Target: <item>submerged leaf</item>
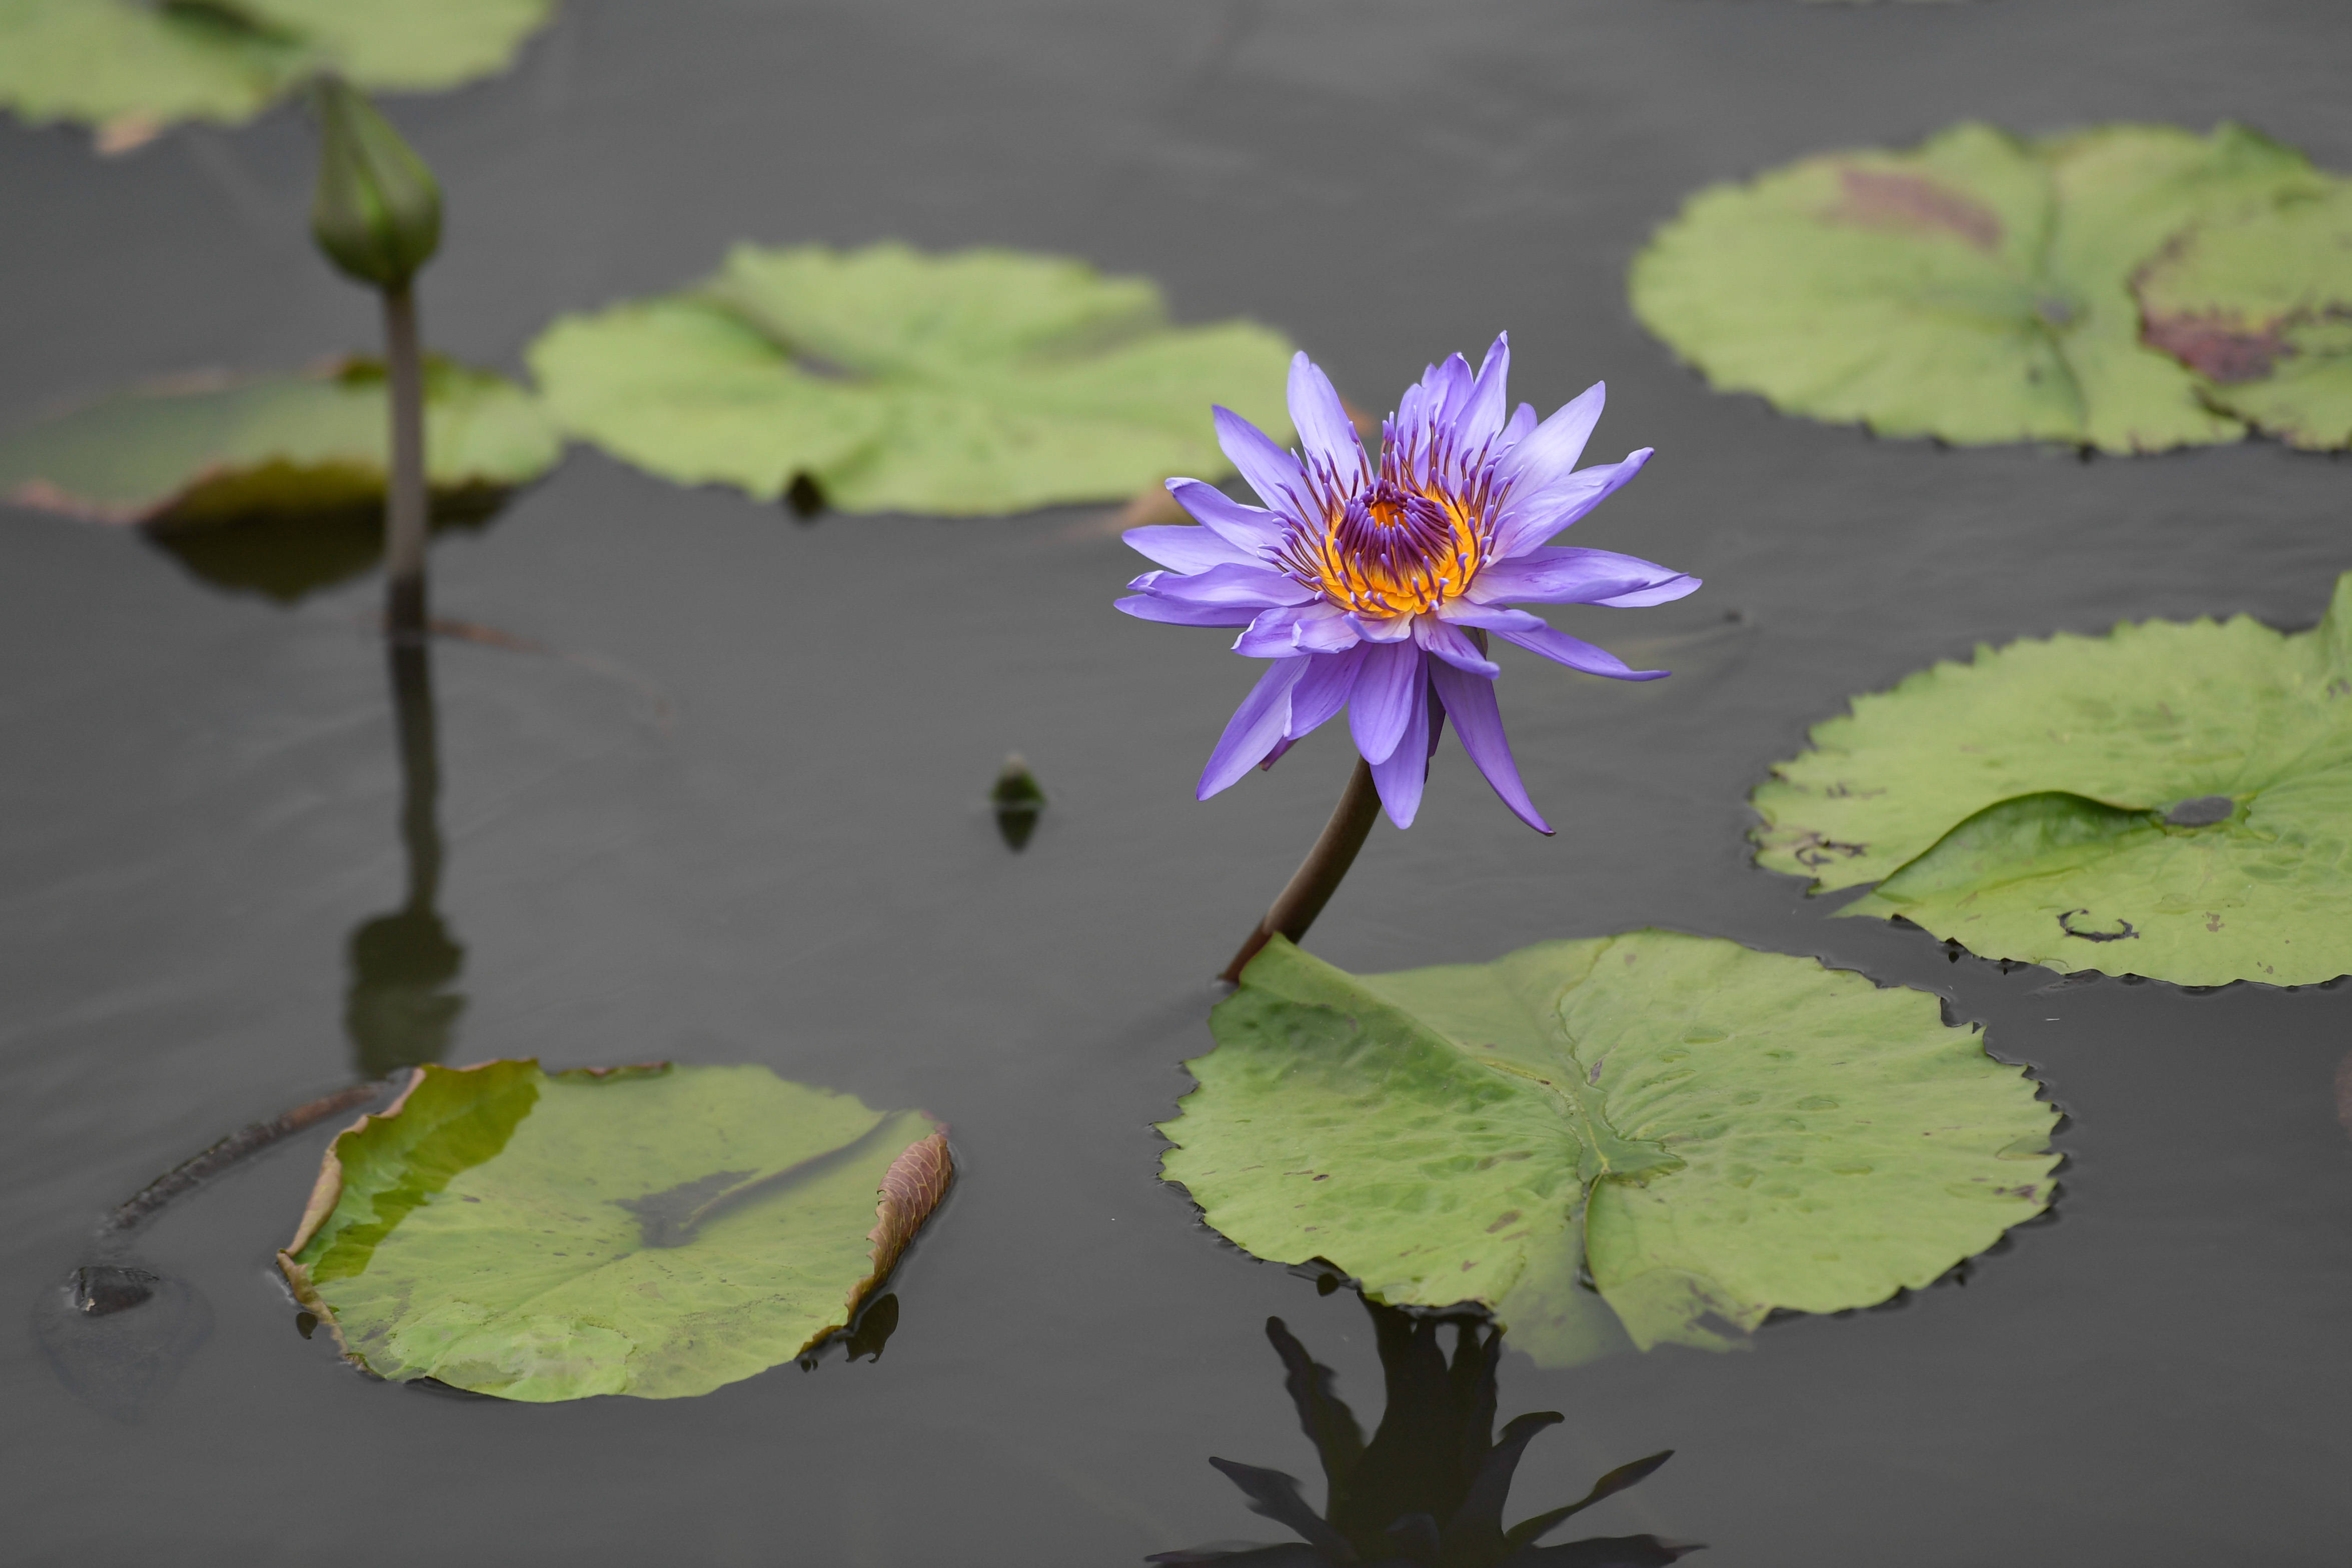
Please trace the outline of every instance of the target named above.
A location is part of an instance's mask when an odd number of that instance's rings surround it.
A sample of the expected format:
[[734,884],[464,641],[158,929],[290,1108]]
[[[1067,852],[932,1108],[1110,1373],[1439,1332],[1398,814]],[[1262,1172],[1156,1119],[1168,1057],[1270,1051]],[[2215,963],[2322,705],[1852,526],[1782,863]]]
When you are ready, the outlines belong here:
[[1279,335],[1245,321],[1171,328],[1158,287],[1144,278],[1105,277],[1079,260],[983,248],[934,256],[887,242],[855,251],[737,246],[718,275],[687,292],[560,319],[530,347],[530,363],[567,426],[650,471],[683,483],[725,483],[772,500],[804,480],[829,504],[851,512],[1003,513],[1067,502],[1123,497],[1173,474],[1215,478],[1232,471],[1213,440],[1209,405],[1223,402],[1278,435],[1287,434],[1283,392],[1290,348]]
[[700,1394],[791,1360],[849,1322],[941,1197],[952,1173],[944,1138],[919,1112],[877,1113],[849,1097],[783,1082],[762,1067],[649,1067],[545,1074],[533,1061],[498,1061],[462,1071],[425,1065],[390,1111],[362,1119],[332,1145],[299,1232],[278,1260],[302,1302],[329,1322],[351,1358],[387,1379],[435,1378],[462,1388],[538,1403],[609,1393],[670,1398]]
[[547,23],[554,0],[0,0],[0,104],[36,124],[59,120],[107,126],[112,145],[129,146],[174,120],[243,122],[315,72],[331,69],[373,90],[437,90],[507,68],[522,39]]
[[1833,1312],[1924,1285],[2050,1204],[2053,1112],[2023,1072],[1987,1057],[1972,1030],[1944,1026],[1936,998],[1720,940],[1651,932],[1530,946],[1495,963],[1355,977],[1276,940],[1244,971],[1241,989],[1211,1015],[1219,1049],[1190,1064],[1200,1084],[1171,1124],[1163,1174],[1189,1188],[1213,1227],[1247,1250],[1280,1261],[1324,1259],[1358,1278],[1370,1298],[1400,1305],[1487,1304],[1511,1328],[1512,1341],[1548,1364],[1570,1364],[1624,1344],[1736,1345],[1773,1308]]
[[1636,314],[1721,390],[1759,392],[1784,411],[1965,444],[2045,439],[2118,453],[2238,440],[2252,427],[2313,447],[2351,441],[2339,309],[2352,298],[2352,253],[2342,245],[2347,182],[2315,169],[2300,152],[2231,124],[2203,137],[2172,127],[2128,124],[2036,140],[1964,123],[1908,152],[1859,151],[1822,155],[1696,194],[1635,261],[1631,287]]
[[2320,627],[2284,634],[2249,619],[2127,624],[2105,636],[2023,641],[1912,674],[1889,692],[1854,698],[1851,715],[1814,727],[1811,748],[1755,789],[1760,865],[1811,877],[1814,892],[1879,883],[1841,915],[1903,916],[1982,956],[2211,986],[2239,979],[2311,984],[2352,971],[2352,574],[2345,575]]

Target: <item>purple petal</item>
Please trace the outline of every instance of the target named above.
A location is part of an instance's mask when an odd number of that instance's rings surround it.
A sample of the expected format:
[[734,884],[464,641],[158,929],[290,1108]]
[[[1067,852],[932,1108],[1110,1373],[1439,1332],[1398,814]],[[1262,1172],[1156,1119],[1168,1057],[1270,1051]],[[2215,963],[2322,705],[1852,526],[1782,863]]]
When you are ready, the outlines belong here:
[[1290,697],[1290,713],[1285,738],[1292,740],[1299,739],[1336,716],[1348,700],[1367,652],[1360,643],[1342,653],[1313,656]]
[[1689,583],[1651,603],[1683,596],[1697,586],[1696,580],[1670,569],[1629,555],[1572,547],[1537,547],[1514,558],[1496,560],[1480,569],[1465,595],[1478,602],[1609,602],[1622,597],[1654,591],[1677,581]]
[[1399,401],[1391,423],[1399,439],[1407,446],[1426,445],[1425,440],[1415,439],[1426,434],[1429,397],[1425,388],[1419,382],[1408,387]]
[[1241,627],[1248,625],[1257,612],[1251,606],[1190,604],[1149,594],[1140,594],[1116,600],[1113,607],[1136,618],[1157,622],[1199,627]]
[[1520,444],[1538,428],[1538,416],[1533,404],[1523,402],[1517,407],[1495,444],[1494,449],[1497,456]]
[[1339,480],[1339,489],[1349,492],[1369,479],[1369,467],[1362,444],[1328,378],[1302,350],[1293,357],[1287,385],[1288,407],[1309,471],[1326,470]]
[[1663,678],[1669,671],[1634,671],[1604,650],[1559,632],[1527,612],[1487,606],[1473,606],[1458,601],[1447,606],[1446,619],[1455,623],[1480,626],[1514,643],[1584,673],[1621,679],[1645,680]]
[[1289,710],[1288,695],[1305,671],[1307,660],[1281,660],[1271,666],[1234,714],[1211,756],[1199,784],[1196,798],[1204,800],[1234,784],[1269,754],[1282,738]]
[[1244,656],[1261,658],[1295,658],[1306,652],[1297,645],[1297,624],[1303,613],[1318,606],[1277,606],[1260,612],[1233,645],[1233,651]]
[[1621,608],[1643,607],[1681,599],[1703,586],[1703,580],[1683,573],[1654,587],[1590,601],[1602,605]]
[[1555,413],[1525,439],[1516,444],[1497,465],[1496,477],[1502,484],[1539,488],[1572,471],[1605,406],[1605,383],[1597,382]]
[[1166,481],[1166,487],[1173,498],[1202,525],[1240,549],[1262,554],[1279,546],[1287,529],[1280,514],[1236,502],[1215,487],[1195,479],[1178,478]]
[[1644,448],[1633,453],[1619,464],[1589,467],[1566,476],[1539,489],[1514,488],[1496,514],[1495,551],[1496,558],[1515,557],[1540,545],[1581,518],[1641,470],[1654,451]]
[[1464,598],[1446,601],[1435,612],[1439,618],[1457,626],[1474,626],[1494,631],[1534,629],[1548,624],[1528,612],[1495,605],[1482,604]]
[[1424,615],[1414,619],[1414,638],[1421,647],[1448,664],[1491,679],[1500,673],[1499,667],[1482,654],[1470,638],[1453,625],[1435,616]]
[[1297,459],[1248,421],[1221,406],[1213,406],[1213,417],[1221,449],[1268,507],[1286,514],[1297,513],[1304,488],[1302,472]]
[[1297,625],[1296,645],[1305,652],[1321,653],[1336,653],[1361,645],[1362,641],[1352,616],[1338,607],[1328,603],[1318,603],[1303,607]]
[[1327,603],[1317,601],[1303,605],[1273,607],[1259,613],[1234,645],[1234,652],[1251,657],[1292,657],[1308,653],[1334,653],[1360,645],[1360,641],[1342,611]]
[[1420,655],[1414,652],[1415,670],[1403,731],[1388,757],[1372,764],[1373,779],[1386,812],[1399,829],[1410,829],[1422,799],[1430,762],[1428,682],[1420,673]]
[[1422,670],[1425,659],[1420,648],[1410,642],[1368,645],[1349,703],[1350,730],[1360,755],[1376,765],[1389,758],[1398,746],[1419,704],[1426,681]]
[[1402,615],[1381,619],[1370,619],[1351,613],[1349,618],[1353,628],[1365,641],[1379,643],[1392,643],[1408,640],[1412,633],[1412,615]]
[[1184,573],[1203,571],[1220,564],[1262,565],[1255,552],[1242,550],[1206,528],[1185,525],[1160,525],[1128,529],[1122,536],[1126,543],[1160,565]]
[[1449,355],[1443,363],[1430,368],[1425,373],[1422,383],[1426,390],[1428,417],[1433,428],[1451,428],[1469,403],[1475,380],[1465,358],[1457,353]]
[[1507,406],[1506,389],[1509,362],[1507,332],[1499,335],[1486,355],[1467,402],[1456,424],[1457,438],[1465,451],[1474,454],[1489,444],[1504,428]]
[[1245,605],[1260,608],[1303,603],[1315,598],[1314,592],[1285,575],[1254,564],[1225,563],[1192,575],[1156,571],[1141,574],[1129,585],[1133,590],[1185,603]]
[[1504,729],[1492,681],[1442,663],[1430,665],[1430,676],[1437,696],[1453,718],[1464,747],[1499,798],[1515,815],[1538,831],[1549,835],[1553,831],[1533,805],[1522,783]]

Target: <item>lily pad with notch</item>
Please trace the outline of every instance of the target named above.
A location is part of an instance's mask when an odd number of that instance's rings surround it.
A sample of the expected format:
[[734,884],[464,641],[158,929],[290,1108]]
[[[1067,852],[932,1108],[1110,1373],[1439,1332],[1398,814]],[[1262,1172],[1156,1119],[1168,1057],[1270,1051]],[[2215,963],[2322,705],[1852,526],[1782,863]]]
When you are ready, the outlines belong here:
[[2210,986],[2242,979],[2287,985],[2322,982],[2352,970],[2352,573],[2346,573],[2319,627],[2287,634],[2249,619],[2124,624],[2105,636],[2026,640],[1917,673],[1811,730],[1810,748],[1754,790],[1759,865],[1811,877],[1814,893],[1878,883],[1840,915],[1905,918],[1980,956]]
[[642,468],[684,484],[728,484],[761,498],[862,512],[1003,514],[1064,503],[1124,498],[1174,474],[1214,479],[1233,471],[1213,441],[1208,408],[1221,402],[1282,436],[1289,345],[1279,334],[1248,321],[1172,327],[1159,287],[1143,277],[1108,277],[1076,259],[987,248],[933,255],[888,242],[859,248],[735,246],[719,273],[685,292],[559,319],[530,348],[529,361],[566,426]]
[[2203,135],[2165,125],[2116,125],[2036,139],[1962,123],[1908,151],[1856,150],[1820,155],[1695,194],[1636,259],[1630,282],[1636,315],[1720,390],[1759,393],[1781,411],[1962,444],[2043,440],[2120,454],[2233,441],[2257,431],[2312,448],[2352,444],[2352,250],[2345,246],[2352,183],[2315,168],[2301,152],[2233,124]]
[[429,1378],[469,1391],[540,1403],[614,1393],[658,1398],[696,1396],[797,1358],[852,1322],[944,1194],[952,1172],[944,1134],[920,1112],[878,1113],[851,1097],[787,1082],[759,1066],[656,1066],[549,1073],[524,1060],[457,1070],[425,1065],[390,1110],[363,1119],[334,1141],[299,1231],[278,1260],[299,1301],[327,1323],[352,1361],[390,1380]]
[[2057,1115],[2024,1072],[1988,1056],[1975,1029],[1945,1025],[1938,998],[1722,940],[1654,931],[1529,946],[1496,962],[1354,977],[1276,939],[1244,972],[1240,989],[1211,1014],[1218,1049],[1188,1064],[1200,1084],[1161,1130],[1172,1142],[1162,1174],[1190,1190],[1210,1225],[1243,1249],[1276,1261],[1326,1260],[1391,1306],[1486,1305],[1540,1364],[1570,1365],[1628,1344],[1736,1348],[1773,1309],[1832,1313],[1924,1286],[2051,1204],[2057,1157],[2046,1145]]
[[[16,505],[109,523],[137,525],[202,579],[285,601],[368,570],[381,555],[389,418],[381,361],[352,357],[302,371],[244,376],[202,373],[120,392],[0,438],[0,497]],[[499,375],[436,358],[425,371],[428,479],[436,527],[481,527],[516,489],[545,474],[561,457],[562,439],[534,396]]]
[[548,22],[555,0],[0,0],[0,105],[35,123],[66,120],[99,126],[101,148],[112,151],[136,145],[177,120],[244,123],[317,71],[334,70],[370,90],[424,91],[442,89],[507,68],[522,41]]

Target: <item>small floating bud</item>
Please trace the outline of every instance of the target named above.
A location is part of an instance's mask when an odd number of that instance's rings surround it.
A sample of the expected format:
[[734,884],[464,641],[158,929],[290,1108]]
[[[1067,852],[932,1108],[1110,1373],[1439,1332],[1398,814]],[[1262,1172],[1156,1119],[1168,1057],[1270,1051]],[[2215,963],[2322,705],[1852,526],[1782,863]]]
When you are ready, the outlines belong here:
[[814,523],[828,505],[823,488],[813,476],[804,470],[794,473],[782,496],[783,504],[796,521],[805,524]]
[[338,268],[354,279],[388,291],[403,288],[437,249],[441,225],[440,192],[430,170],[365,97],[339,78],[327,75],[314,85],[313,100],[321,133],[321,155],[311,219],[314,242]]
[[1008,847],[1017,852],[1024,848],[1034,832],[1046,799],[1024,759],[1017,753],[1009,754],[989,797],[995,811],[999,831]]

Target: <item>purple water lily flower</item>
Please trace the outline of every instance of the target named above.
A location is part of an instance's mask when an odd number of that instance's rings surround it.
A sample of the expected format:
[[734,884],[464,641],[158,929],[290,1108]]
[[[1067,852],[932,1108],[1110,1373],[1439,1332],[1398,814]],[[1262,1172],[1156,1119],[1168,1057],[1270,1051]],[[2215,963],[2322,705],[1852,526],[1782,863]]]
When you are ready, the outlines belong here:
[[1287,451],[1224,407],[1213,410],[1221,447],[1266,506],[1246,507],[1197,479],[1171,479],[1168,490],[1199,523],[1129,529],[1126,542],[1166,569],[1143,573],[1116,607],[1142,619],[1194,626],[1244,627],[1234,651],[1275,662],[1229,721],[1199,782],[1199,799],[1221,792],[1347,707],[1352,737],[1393,822],[1408,828],[1417,812],[1429,762],[1448,714],[1471,758],[1508,809],[1539,832],[1552,832],[1526,793],[1501,723],[1486,632],[1580,671],[1624,680],[1656,679],[1510,602],[1648,606],[1681,598],[1701,586],[1698,579],[1625,554],[1547,544],[1633,476],[1652,455],[1645,447],[1612,465],[1575,467],[1605,402],[1599,382],[1539,423],[1531,404],[1507,414],[1507,333],[1496,340],[1475,375],[1458,353],[1426,371],[1384,423],[1378,466],[1370,460],[1329,380],[1301,352],[1293,359],[1287,401],[1304,455]]

